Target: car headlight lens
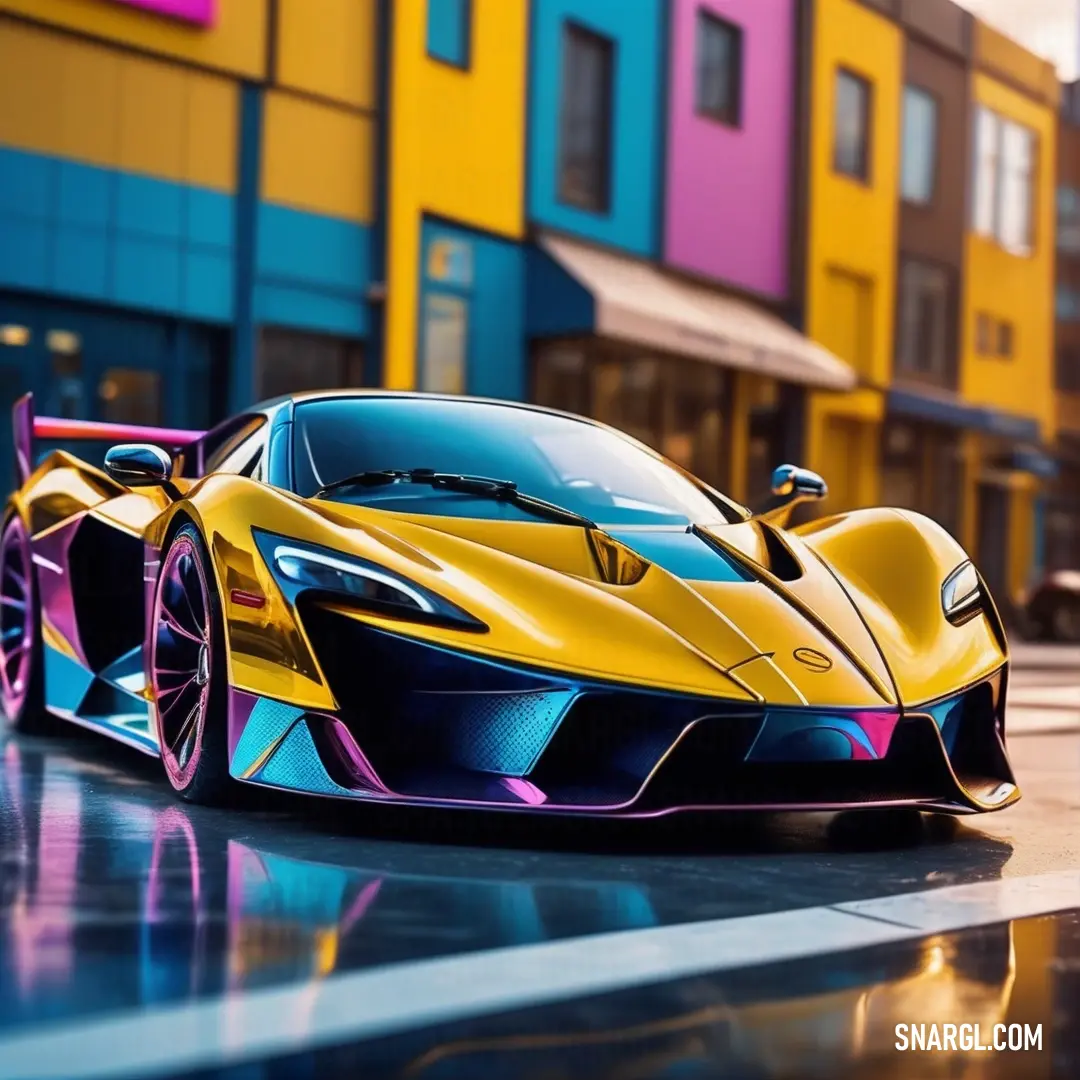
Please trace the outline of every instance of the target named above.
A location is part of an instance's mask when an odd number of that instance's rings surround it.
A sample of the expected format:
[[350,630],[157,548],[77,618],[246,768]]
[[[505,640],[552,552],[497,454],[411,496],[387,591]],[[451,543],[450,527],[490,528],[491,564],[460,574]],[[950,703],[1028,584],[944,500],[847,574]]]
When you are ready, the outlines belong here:
[[982,597],[980,581],[972,563],[968,561],[956,568],[946,579],[942,588],[942,603],[944,614],[949,621],[958,625],[973,617],[981,608]]
[[363,559],[257,532],[256,541],[263,556],[291,603],[301,591],[309,590],[343,596],[373,611],[399,617],[451,624],[463,629],[486,630],[486,626],[452,602],[392,571]]
[[313,588],[344,592],[368,600],[416,608],[420,613],[435,614],[435,605],[420,591],[401,579],[373,567],[302,549],[282,545],[275,548],[274,567],[287,579],[297,584]]

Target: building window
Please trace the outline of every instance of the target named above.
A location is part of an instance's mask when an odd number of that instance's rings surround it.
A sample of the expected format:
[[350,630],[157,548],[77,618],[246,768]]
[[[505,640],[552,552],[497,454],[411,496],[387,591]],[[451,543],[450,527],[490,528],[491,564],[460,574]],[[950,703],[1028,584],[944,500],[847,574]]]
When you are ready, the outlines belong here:
[[882,501],[884,505],[913,510],[931,517],[955,536],[959,532],[963,469],[959,440],[955,432],[929,424],[903,421],[889,416],[882,428],[881,471]]
[[471,12],[472,0],[427,0],[427,52],[430,57],[466,70],[470,65]]
[[608,209],[610,190],[610,159],[612,123],[614,45],[612,41],[573,25],[566,25],[564,33],[559,170],[559,197],[564,202],[583,209],[604,212]]
[[899,372],[924,378],[940,385],[950,384],[953,367],[949,349],[950,280],[948,272],[940,266],[907,258],[902,264],[900,275],[900,298],[896,364]]
[[535,355],[533,395],[538,404],[584,414],[613,426],[647,444],[712,485],[724,490],[729,484],[728,413],[731,392],[730,373],[708,364],[680,357],[651,355],[628,346],[594,341],[549,342],[539,346]]
[[1080,392],[1080,347],[1073,345],[1063,345],[1058,347],[1056,358],[1056,388],[1072,393]]
[[834,168],[836,172],[864,181],[869,181],[870,116],[871,88],[869,81],[841,68],[837,73],[835,89],[834,130]]
[[259,363],[260,398],[270,398],[302,391],[358,387],[363,385],[363,356],[361,346],[358,342],[321,335],[274,328],[264,328],[261,335]]
[[424,297],[423,310],[420,390],[448,394],[465,393],[468,344],[468,303],[465,298],[447,293],[427,292]]
[[1080,254],[1080,191],[1070,186],[1058,187],[1057,198],[1057,246],[1059,251],[1070,254]]
[[902,199],[912,203],[926,204],[932,201],[935,184],[937,137],[937,101],[930,93],[915,86],[906,86],[904,93],[901,188]]
[[1010,358],[1014,355],[1015,335],[1013,324],[1006,321],[999,321],[997,325],[996,340],[996,355],[1002,358]]
[[740,28],[702,9],[698,11],[696,37],[696,110],[700,114],[732,127],[739,127],[741,120],[741,93],[743,34]]
[[1080,321],[1080,291],[1074,287],[1066,284],[1059,284],[1056,289],[1055,302],[1055,311],[1056,319],[1061,322],[1075,322]]
[[976,318],[976,352],[983,355],[991,354],[993,350],[994,321],[987,313],[977,313]]
[[162,423],[161,379],[159,373],[155,371],[126,368],[108,368],[97,386],[103,419],[108,422],[156,426]]
[[987,108],[979,107],[976,114],[975,151],[975,187],[973,203],[973,228],[977,234],[995,240],[1004,248],[1017,254],[1030,254],[1032,244],[1035,150],[1035,133],[1026,127],[1005,119]]

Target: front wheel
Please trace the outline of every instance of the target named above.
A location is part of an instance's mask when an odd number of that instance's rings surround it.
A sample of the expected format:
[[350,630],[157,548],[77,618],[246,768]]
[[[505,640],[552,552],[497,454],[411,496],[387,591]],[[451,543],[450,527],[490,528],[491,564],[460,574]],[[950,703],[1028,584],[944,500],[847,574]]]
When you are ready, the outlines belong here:
[[44,690],[36,584],[27,530],[20,517],[14,513],[4,525],[0,538],[0,705],[10,727],[25,734],[39,734],[48,730],[47,716],[44,706]]
[[227,684],[223,618],[209,554],[195,525],[185,524],[179,529],[164,554],[154,603],[150,645],[150,674],[161,759],[172,787],[184,800],[197,803],[220,804],[230,795],[227,742]]

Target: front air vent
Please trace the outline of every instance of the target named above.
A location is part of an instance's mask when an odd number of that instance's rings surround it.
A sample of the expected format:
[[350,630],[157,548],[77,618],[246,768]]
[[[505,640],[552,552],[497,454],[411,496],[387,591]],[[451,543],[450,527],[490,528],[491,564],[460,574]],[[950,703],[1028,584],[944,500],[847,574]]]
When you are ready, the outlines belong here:
[[768,558],[768,568],[775,577],[784,582],[797,580],[803,576],[803,568],[784,540],[775,528],[764,522],[759,522]]

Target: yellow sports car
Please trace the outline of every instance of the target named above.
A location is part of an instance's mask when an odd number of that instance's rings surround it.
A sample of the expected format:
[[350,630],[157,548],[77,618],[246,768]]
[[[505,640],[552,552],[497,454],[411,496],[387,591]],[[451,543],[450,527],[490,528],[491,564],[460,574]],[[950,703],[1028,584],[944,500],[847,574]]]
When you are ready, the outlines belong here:
[[[776,470],[773,507],[757,516],[625,435],[583,418],[516,403],[380,391],[299,394],[262,404],[206,433],[35,418],[29,396],[15,404],[14,426],[21,484],[7,502],[0,544],[0,664],[4,712],[18,730],[42,726],[48,714],[90,727],[159,757],[175,790],[190,801],[222,801],[236,781],[344,798],[586,814],[652,816],[690,808],[822,809],[902,805],[958,813],[999,809],[1020,798],[1003,742],[1008,645],[984,582],[956,541],[930,519],[895,509],[861,510],[786,529],[793,505],[826,494],[820,477],[788,465]],[[49,440],[111,442],[102,469],[62,448],[43,453]]]

